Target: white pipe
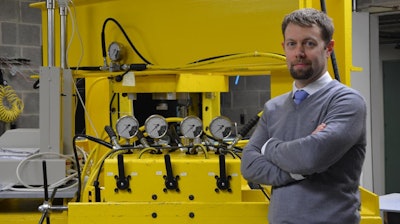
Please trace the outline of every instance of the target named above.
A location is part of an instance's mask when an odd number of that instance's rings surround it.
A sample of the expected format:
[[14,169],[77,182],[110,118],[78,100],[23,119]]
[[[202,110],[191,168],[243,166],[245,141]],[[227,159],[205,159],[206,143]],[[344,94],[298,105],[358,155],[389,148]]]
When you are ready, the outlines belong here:
[[67,49],[67,7],[65,6],[60,6],[60,60],[62,70],[67,68],[66,47]]
[[55,65],[54,61],[55,53],[55,44],[54,25],[54,13],[55,5],[54,0],[47,0],[47,17],[48,15],[47,22],[48,26],[47,29],[48,39],[47,41],[48,53],[47,57],[48,61],[48,65],[49,67],[53,67]]

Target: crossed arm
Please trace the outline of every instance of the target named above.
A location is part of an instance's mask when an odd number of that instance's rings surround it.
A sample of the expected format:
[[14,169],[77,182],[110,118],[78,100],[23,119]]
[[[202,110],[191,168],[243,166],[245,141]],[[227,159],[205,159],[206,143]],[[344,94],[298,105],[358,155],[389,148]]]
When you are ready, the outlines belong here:
[[[256,150],[246,149],[243,155],[242,162],[242,173],[245,179],[255,183],[264,184],[275,186],[280,186],[288,184],[299,180],[298,176],[292,174],[284,170],[277,166],[266,158],[261,152],[261,147],[260,150]],[[310,134],[316,134],[321,131],[325,129],[326,125],[325,123],[322,123],[316,127],[316,129]],[[264,164],[261,166],[255,164],[257,164]]]

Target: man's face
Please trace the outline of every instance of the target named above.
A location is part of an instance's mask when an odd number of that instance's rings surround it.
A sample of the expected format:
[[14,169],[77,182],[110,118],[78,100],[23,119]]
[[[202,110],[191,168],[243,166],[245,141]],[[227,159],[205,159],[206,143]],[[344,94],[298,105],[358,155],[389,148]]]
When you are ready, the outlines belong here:
[[292,76],[296,80],[296,84],[300,84],[299,88],[303,87],[308,84],[316,80],[326,72],[327,68],[327,60],[333,50],[334,41],[332,40],[327,44],[322,40],[320,28],[314,25],[311,27],[303,27],[290,23],[287,27],[284,34],[285,38],[284,42],[282,43],[286,56],[287,65]]

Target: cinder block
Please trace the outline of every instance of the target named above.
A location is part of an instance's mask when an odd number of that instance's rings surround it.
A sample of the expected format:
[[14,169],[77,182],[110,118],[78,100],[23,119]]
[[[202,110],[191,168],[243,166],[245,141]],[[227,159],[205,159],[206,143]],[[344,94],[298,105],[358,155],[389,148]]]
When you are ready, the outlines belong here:
[[239,91],[233,93],[233,107],[236,108],[243,108],[254,107],[258,107],[259,103],[259,95],[257,91]]
[[0,3],[0,12],[1,10],[0,17],[0,21],[7,21],[12,22],[10,21],[16,22],[18,21],[19,7],[19,1],[11,0],[1,0]]
[[15,122],[16,124],[16,128],[39,128],[39,115],[27,115],[21,114],[17,119]]
[[21,2],[21,21],[24,23],[41,24],[41,13],[40,9],[28,7],[30,6],[28,5],[32,3],[30,2]]
[[20,47],[10,46],[0,46],[0,57],[9,57],[11,58],[20,57]]
[[260,108],[264,108],[263,107],[266,101],[268,101],[271,97],[271,93],[268,87],[268,90],[263,91],[259,91],[259,100],[260,98],[259,104]]
[[17,42],[17,24],[15,23],[10,23],[5,22],[1,23],[1,32],[2,40],[1,44],[16,44]]
[[246,79],[246,87],[244,87],[248,90],[261,90],[263,91],[270,88],[270,76],[266,75],[261,75],[259,76],[247,76]]
[[32,25],[20,24],[18,25],[19,33],[19,44],[23,45],[36,46],[40,46],[41,41],[40,40],[41,33],[40,30],[40,25]]
[[33,46],[29,46],[31,47],[22,47],[22,57],[30,60],[30,65],[36,68],[37,67],[42,65],[42,48],[38,46],[39,47]]
[[232,122],[237,122],[237,124],[240,124],[240,114],[242,114],[244,113],[242,108],[240,109],[221,109],[221,115],[225,116],[231,119]]
[[231,108],[232,106],[232,92],[225,92],[227,93],[223,92],[225,93],[221,93],[221,107],[224,108]]
[[22,95],[22,99],[24,103],[25,106],[23,114],[34,114],[38,115],[39,113],[39,95],[38,91],[37,93],[30,92],[28,93],[23,93]]

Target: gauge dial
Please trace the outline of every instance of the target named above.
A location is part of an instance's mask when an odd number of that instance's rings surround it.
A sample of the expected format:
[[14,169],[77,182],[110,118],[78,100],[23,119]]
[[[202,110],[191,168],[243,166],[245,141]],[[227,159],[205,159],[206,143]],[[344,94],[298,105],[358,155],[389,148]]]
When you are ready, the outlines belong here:
[[123,45],[117,42],[112,42],[109,46],[108,50],[109,58],[112,60],[110,61],[116,62],[122,60],[122,59],[124,55],[124,50]]
[[167,120],[166,122],[165,118],[160,115],[152,115],[146,119],[145,124],[145,129],[149,137],[156,139],[158,139],[162,137],[166,134],[168,127]]
[[139,123],[137,119],[135,117],[131,116],[124,116],[120,118],[119,118],[116,123],[116,129],[119,136],[128,139],[132,138],[137,134],[139,127]]
[[229,118],[228,118],[224,116],[218,116],[212,120],[209,127],[210,131],[210,132],[215,138],[219,139],[223,139],[227,137],[231,134],[232,130],[232,123]]
[[201,119],[195,116],[188,116],[182,120],[180,124],[180,127],[181,131],[180,131],[184,137],[192,139],[199,137],[203,132],[203,127]]

